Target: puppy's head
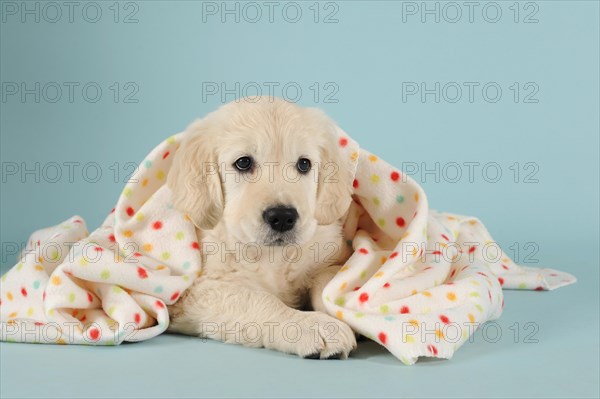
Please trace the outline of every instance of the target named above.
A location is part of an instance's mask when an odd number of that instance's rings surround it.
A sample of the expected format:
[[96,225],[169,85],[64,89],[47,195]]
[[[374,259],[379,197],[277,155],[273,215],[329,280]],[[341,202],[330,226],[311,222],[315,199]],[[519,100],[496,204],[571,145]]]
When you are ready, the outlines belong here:
[[240,242],[268,245],[303,244],[314,234],[317,224],[331,224],[342,216],[351,202],[351,171],[344,166],[337,147],[336,125],[319,110],[300,107],[279,99],[267,98],[248,98],[224,106],[188,127],[168,177],[168,184],[172,190],[174,206],[187,214],[199,228],[208,230],[223,222],[227,233]]

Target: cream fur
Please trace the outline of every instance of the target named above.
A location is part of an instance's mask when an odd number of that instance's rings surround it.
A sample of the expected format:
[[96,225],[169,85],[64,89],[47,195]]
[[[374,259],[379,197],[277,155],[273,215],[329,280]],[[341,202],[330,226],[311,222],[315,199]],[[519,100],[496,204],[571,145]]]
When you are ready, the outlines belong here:
[[[321,296],[323,288],[351,253],[342,236],[342,219],[351,202],[351,173],[341,168],[336,147],[335,125],[319,110],[300,107],[282,100],[264,97],[243,99],[226,105],[190,126],[168,178],[175,206],[187,214],[196,225],[202,243],[203,273],[181,299],[170,308],[171,320],[170,331],[258,347],[265,347],[305,357],[330,358],[335,357],[346,358],[356,345],[355,337],[349,326],[337,319],[325,314]],[[263,210],[274,205],[292,206],[298,211],[299,218],[293,230],[277,237],[283,241],[274,246],[273,233],[262,217]],[[241,156],[251,156],[258,164],[251,174],[242,174],[232,166]],[[309,158],[313,166],[311,173],[300,175],[294,165],[299,158]],[[301,310],[311,306],[314,311]]]

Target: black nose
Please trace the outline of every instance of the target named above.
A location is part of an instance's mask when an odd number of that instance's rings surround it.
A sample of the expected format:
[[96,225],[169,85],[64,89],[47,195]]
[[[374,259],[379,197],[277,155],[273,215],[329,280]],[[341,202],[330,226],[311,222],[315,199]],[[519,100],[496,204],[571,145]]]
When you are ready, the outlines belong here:
[[296,209],[291,207],[281,206],[277,206],[266,209],[263,213],[263,218],[267,224],[269,224],[272,229],[279,232],[284,232],[292,229],[294,226],[298,218],[298,213]]

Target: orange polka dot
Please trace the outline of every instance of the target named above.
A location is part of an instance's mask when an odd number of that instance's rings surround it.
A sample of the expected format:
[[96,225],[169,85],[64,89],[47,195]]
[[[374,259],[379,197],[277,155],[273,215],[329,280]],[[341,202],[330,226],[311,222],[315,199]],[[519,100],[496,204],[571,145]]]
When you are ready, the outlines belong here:
[[62,282],[60,277],[55,275],[56,276],[53,276],[51,280],[52,284],[57,285],[57,286],[61,284],[61,282]]
[[133,231],[129,230],[127,230],[123,232],[123,235],[128,238],[132,237],[133,235]]
[[345,282],[343,283],[342,283],[339,289],[339,290],[343,290],[347,287],[347,283]]
[[475,323],[475,318],[473,314],[469,313],[468,316],[469,320],[471,323]]
[[143,245],[143,250],[146,252],[151,252],[153,249],[153,245],[151,243],[147,243]]
[[342,318],[343,320],[343,312],[341,311],[337,311],[336,313],[336,317],[341,320]]
[[446,296],[447,296],[448,300],[453,301],[457,300],[456,299],[456,294],[453,292],[448,292]]
[[7,296],[8,300],[12,301],[13,300],[13,296],[11,292],[9,292],[11,291],[7,292]]

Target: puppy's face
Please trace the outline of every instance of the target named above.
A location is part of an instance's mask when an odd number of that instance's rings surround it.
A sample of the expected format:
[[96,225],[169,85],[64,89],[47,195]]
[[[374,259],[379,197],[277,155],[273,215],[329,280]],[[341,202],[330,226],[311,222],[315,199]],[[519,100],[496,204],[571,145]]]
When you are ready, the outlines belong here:
[[209,230],[219,223],[223,223],[229,235],[239,242],[269,245],[303,244],[314,234],[317,224],[330,224],[342,216],[350,203],[351,173],[343,167],[337,147],[336,127],[321,111],[299,107],[281,100],[263,98],[230,103],[192,125],[187,131],[185,140],[178,152],[168,179],[173,195],[174,205],[189,215],[197,226]]

